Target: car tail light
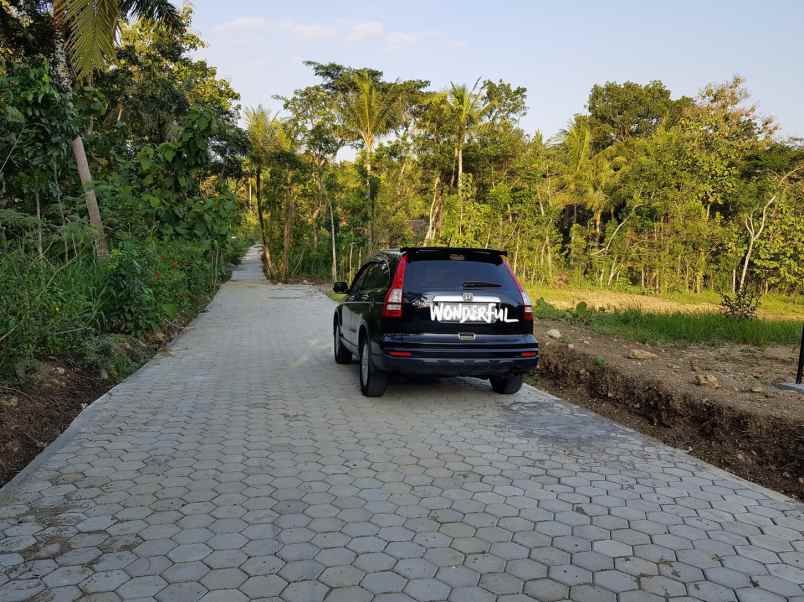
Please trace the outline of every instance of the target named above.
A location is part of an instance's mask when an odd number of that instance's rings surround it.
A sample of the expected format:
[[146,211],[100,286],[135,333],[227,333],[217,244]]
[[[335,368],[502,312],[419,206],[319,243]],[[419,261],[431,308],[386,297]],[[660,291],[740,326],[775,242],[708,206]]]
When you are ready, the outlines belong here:
[[523,308],[523,319],[527,321],[533,321],[533,316],[532,303],[530,298],[511,268],[507,262],[502,261],[519,290],[522,298]]
[[385,297],[383,307],[382,316],[386,318],[402,318],[402,308],[404,279],[407,262],[407,255],[402,255],[397,265],[391,285]]
[[524,351],[526,352],[521,352],[521,356],[524,357],[534,357],[538,354],[536,352],[530,351]]
[[388,355],[395,357],[411,357],[413,353],[406,351],[391,351],[387,353],[390,354]]

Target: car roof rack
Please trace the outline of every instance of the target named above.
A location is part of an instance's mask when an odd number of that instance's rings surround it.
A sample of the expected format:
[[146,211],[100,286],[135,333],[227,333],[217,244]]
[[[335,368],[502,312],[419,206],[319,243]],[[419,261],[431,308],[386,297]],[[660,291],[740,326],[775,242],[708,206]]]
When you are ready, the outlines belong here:
[[493,255],[507,256],[507,251],[503,250],[490,249],[486,248],[451,247],[414,246],[408,246],[399,248],[399,252],[444,252],[467,253],[481,253]]

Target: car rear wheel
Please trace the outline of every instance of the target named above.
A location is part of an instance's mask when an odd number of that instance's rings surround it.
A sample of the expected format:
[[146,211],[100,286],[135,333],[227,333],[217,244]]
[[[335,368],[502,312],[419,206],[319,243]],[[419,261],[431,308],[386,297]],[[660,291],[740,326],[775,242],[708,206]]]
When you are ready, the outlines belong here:
[[522,385],[523,379],[522,374],[509,374],[502,376],[492,376],[490,380],[492,388],[495,392],[502,394],[513,394],[519,391]]
[[360,349],[360,381],[361,391],[365,396],[372,397],[378,397],[383,395],[387,386],[387,374],[375,368],[370,356],[368,340],[365,336],[361,338]]
[[334,347],[334,358],[336,363],[341,364],[349,364],[352,360],[352,354],[343,344],[341,337],[340,324],[335,324],[333,329]]

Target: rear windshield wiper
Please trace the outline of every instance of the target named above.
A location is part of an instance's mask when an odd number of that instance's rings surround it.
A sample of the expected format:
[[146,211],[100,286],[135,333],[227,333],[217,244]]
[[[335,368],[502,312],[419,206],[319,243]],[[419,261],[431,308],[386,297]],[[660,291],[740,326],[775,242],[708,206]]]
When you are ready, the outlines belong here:
[[467,281],[463,283],[463,288],[488,288],[501,287],[502,285],[498,283],[481,281]]

